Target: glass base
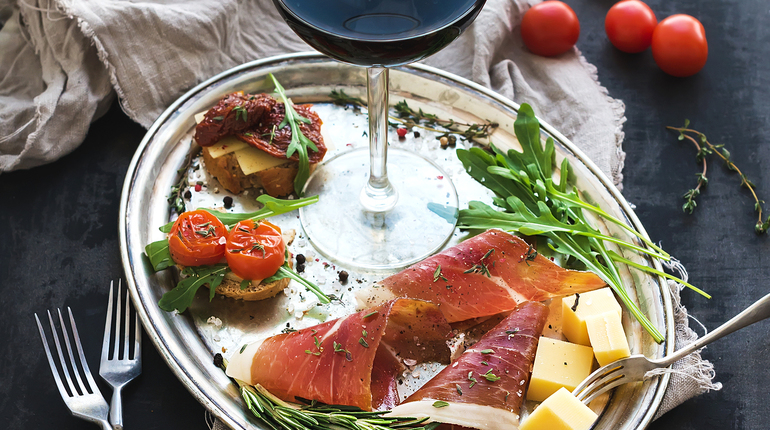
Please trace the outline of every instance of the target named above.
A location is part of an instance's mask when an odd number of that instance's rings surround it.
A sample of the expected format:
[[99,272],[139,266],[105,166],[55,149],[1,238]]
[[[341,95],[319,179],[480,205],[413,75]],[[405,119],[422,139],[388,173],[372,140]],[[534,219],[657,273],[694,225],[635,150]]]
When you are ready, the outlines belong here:
[[361,191],[367,183],[369,172],[369,148],[363,148],[342,153],[322,163],[310,177],[305,188],[305,196],[319,195],[319,202],[300,209],[300,217],[303,229],[310,242],[320,253],[340,266],[352,269],[378,271],[396,270],[420,261],[441,249],[453,234],[457,220],[458,200],[455,188],[447,174],[431,161],[415,153],[390,147],[388,153],[388,177],[392,185],[398,192],[398,200],[391,210],[384,212],[365,211],[360,199]]

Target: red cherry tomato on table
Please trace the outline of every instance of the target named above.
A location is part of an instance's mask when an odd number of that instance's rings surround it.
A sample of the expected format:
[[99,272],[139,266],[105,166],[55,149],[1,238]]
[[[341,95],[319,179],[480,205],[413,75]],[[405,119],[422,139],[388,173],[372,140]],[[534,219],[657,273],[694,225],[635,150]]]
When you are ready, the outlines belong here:
[[227,230],[221,221],[209,212],[200,210],[182,213],[173,225],[169,235],[169,248],[173,261],[184,266],[197,266],[215,264],[221,260],[225,251],[225,237]]
[[677,77],[685,77],[693,75],[702,69],[708,58],[708,46],[703,25],[694,17],[683,14],[677,14],[669,17],[660,22],[654,31],[652,39],[652,51],[655,62],[664,72]]
[[653,33],[657,24],[657,18],[649,6],[640,0],[626,0],[617,3],[609,9],[605,19],[605,30],[609,40],[615,47],[624,52],[631,53],[636,53],[644,51],[651,45]]
[[252,220],[245,220],[236,224],[231,230],[227,239],[225,257],[230,268],[234,274],[245,280],[261,280],[274,275],[283,264],[285,259],[285,247],[280,228],[266,221],[256,223]]
[[561,54],[571,49],[577,41],[580,33],[580,27],[578,19],[574,11],[566,4],[560,1],[552,0],[540,3],[532,7],[524,14],[521,24],[522,39],[529,50],[535,54],[548,57]]

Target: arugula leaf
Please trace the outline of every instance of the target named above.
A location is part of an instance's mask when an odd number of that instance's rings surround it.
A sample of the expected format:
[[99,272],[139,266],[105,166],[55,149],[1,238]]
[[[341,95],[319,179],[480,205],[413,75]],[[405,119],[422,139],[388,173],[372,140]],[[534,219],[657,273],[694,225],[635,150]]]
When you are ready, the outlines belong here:
[[308,147],[317,153],[318,149],[314,143],[303,134],[300,128],[299,122],[308,123],[312,122],[307,118],[303,117],[296,112],[293,105],[288,99],[283,88],[271,72],[270,76],[275,86],[275,90],[285,106],[285,115],[284,119],[279,125],[279,129],[289,125],[292,133],[291,140],[286,152],[286,157],[289,158],[297,151],[299,162],[298,171],[294,181],[294,187],[295,193],[299,196],[303,195],[302,191],[310,173],[309,164]]
[[[561,175],[557,182],[554,178],[555,152],[553,139],[549,137],[542,145],[539,123],[530,105],[522,104],[514,125],[515,134],[522,148],[521,152],[511,149],[507,153],[491,145],[492,155],[480,149],[458,150],[457,154],[469,174],[496,194],[493,202],[501,211],[479,202],[470,202],[468,208],[460,211],[458,227],[470,230],[482,230],[497,228],[526,235],[544,237],[552,250],[566,255],[603,278],[618,295],[628,309],[658,343],[664,338],[628,295],[625,290],[615,262],[623,263],[640,270],[658,274],[663,273],[651,268],[634,263],[607,249],[605,243],[610,242],[634,251],[665,261],[671,260],[668,254],[631,227],[598,207],[583,200],[574,185],[569,161],[565,158],[561,164]],[[645,246],[603,234],[591,225],[584,211],[593,212],[608,221],[618,225],[643,242]],[[692,288],[708,297],[705,293],[677,278],[667,274],[662,275]]]
[[[263,208],[257,211],[248,213],[236,213],[222,212],[205,208],[199,208],[214,215],[228,227],[246,219],[252,219],[256,221],[289,212],[308,205],[318,202],[319,196],[314,196],[292,200],[275,198],[266,194],[258,196],[257,201],[263,204]],[[174,222],[170,222],[159,229],[166,234],[170,232]]]
[[165,311],[171,312],[175,310],[180,313],[186,310],[191,304],[198,289],[208,283],[210,291],[209,296],[210,301],[214,297],[216,288],[220,285],[226,274],[230,272],[230,268],[225,264],[219,264],[210,266],[186,267],[183,269],[182,274],[188,276],[179,282],[175,288],[165,293],[158,302],[159,307]]
[[145,247],[145,252],[149,259],[153,267],[156,272],[162,270],[175,264],[171,256],[167,239],[163,239],[149,244]]
[[317,286],[301,277],[298,273],[293,270],[289,264],[288,250],[287,250],[284,264],[280,267],[276,273],[272,276],[263,280],[262,283],[270,283],[281,279],[288,278],[295,280],[304,286],[318,298],[320,303],[327,304],[331,302],[330,298],[323,293]]

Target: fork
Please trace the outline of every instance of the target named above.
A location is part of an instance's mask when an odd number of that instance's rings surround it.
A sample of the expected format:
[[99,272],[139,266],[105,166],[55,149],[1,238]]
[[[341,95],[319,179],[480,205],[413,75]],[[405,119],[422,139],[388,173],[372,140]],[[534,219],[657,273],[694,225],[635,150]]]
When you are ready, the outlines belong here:
[[670,355],[661,359],[655,360],[649,359],[643,355],[634,355],[608,364],[598,369],[590,375],[578,386],[573,391],[573,395],[585,404],[609,390],[623,384],[634,382],[643,381],[651,370],[667,367],[693,352],[722,337],[747,326],[770,317],[770,294],[768,294],[722,325],[701,338]]
[[[69,319],[73,338],[78,356],[83,378],[71,346],[68,332],[61,311],[57,309],[62,334],[69,359],[69,367],[64,356],[58,334],[50,311],[47,312],[53,338],[60,364],[61,371],[58,370],[50,349],[43,327],[36,313],[35,317],[45,351],[52,373],[61,396],[71,413],[76,417],[99,424],[103,430],[111,430],[112,428],[107,420],[108,412],[108,406],[96,384],[89,369],[82,347],[73,315],[71,310],[68,306]],[[63,384],[62,375],[66,381],[67,385]],[[72,375],[74,375],[75,381],[73,382]]]
[[[123,429],[122,408],[122,388],[141,373],[141,331],[137,315],[134,311],[134,346],[133,356],[130,356],[130,297],[127,289],[125,293],[125,307],[122,306],[122,299],[123,295],[121,291],[122,283],[119,279],[115,300],[113,299],[114,283],[111,281],[99,373],[103,380],[112,386],[113,390],[110,406],[110,420],[115,430]],[[112,329],[113,305],[116,301],[114,329]],[[121,336],[121,320],[123,324],[123,333]],[[123,312],[124,318],[120,320]],[[110,347],[113,343],[112,353]]]

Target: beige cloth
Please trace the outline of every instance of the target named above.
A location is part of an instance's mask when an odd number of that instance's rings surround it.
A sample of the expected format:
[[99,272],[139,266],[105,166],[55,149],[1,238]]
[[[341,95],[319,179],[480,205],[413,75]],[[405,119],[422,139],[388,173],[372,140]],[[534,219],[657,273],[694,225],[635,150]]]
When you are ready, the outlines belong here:
[[[168,105],[199,82],[236,65],[277,54],[310,50],[281,20],[271,0],[164,0],[137,2],[106,0],[0,0],[0,21],[5,23],[0,32],[0,172],[34,167],[54,161],[75,149],[83,140],[91,122],[104,113],[116,93],[126,114],[145,127],[149,127]],[[524,48],[517,27],[523,12],[530,6],[526,0],[489,0],[475,22],[457,41],[424,62],[480,83],[516,101],[531,103],[535,112],[579,146],[619,187],[622,181],[624,104],[610,97],[598,81],[596,68],[586,62],[577,49],[552,59],[533,55]],[[710,384],[714,374],[678,372],[667,392],[664,411],[715,386]],[[677,321],[677,344],[693,340],[685,312]],[[710,364],[693,355],[697,364]],[[686,383],[696,377],[697,384]],[[678,289],[673,289],[678,304]]]

